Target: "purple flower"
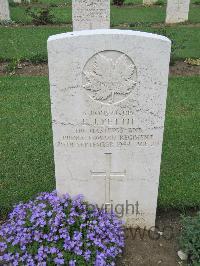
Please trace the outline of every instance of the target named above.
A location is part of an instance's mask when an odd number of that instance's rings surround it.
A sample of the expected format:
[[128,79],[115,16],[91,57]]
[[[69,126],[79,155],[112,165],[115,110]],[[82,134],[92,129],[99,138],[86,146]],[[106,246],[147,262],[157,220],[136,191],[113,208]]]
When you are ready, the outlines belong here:
[[80,257],[85,263],[85,265],[90,264],[98,266],[105,265],[113,266],[116,256],[121,253],[124,245],[124,234],[122,228],[122,222],[116,217],[114,213],[108,213],[104,210],[100,210],[96,207],[91,209],[88,204],[83,201],[83,197],[80,195],[71,199],[69,195],[64,195],[62,198],[58,197],[55,191],[51,193],[41,193],[36,199],[25,204],[21,203],[15,206],[13,210],[9,215],[8,221],[0,227],[0,264],[5,263],[12,265],[45,266],[49,263],[57,265],[67,265],[74,266],[76,263],[75,256]]
[[57,249],[55,247],[51,247],[50,249],[50,253],[53,254],[57,252]]
[[70,260],[69,262],[69,266],[76,266],[76,261],[74,260]]
[[52,212],[50,211],[48,211],[47,214],[48,217],[51,217],[52,216]]
[[2,252],[7,248],[7,244],[3,242],[0,242],[0,252]]
[[92,251],[89,250],[85,251],[84,256],[84,257],[87,262],[90,258],[91,252]]
[[63,265],[65,262],[63,258],[55,258],[54,261],[57,265]]

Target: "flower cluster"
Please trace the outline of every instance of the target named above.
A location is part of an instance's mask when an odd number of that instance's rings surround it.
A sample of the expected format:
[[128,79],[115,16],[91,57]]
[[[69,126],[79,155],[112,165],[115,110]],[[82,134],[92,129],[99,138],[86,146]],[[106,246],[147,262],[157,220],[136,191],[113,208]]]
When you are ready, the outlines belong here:
[[62,197],[58,197],[55,191],[51,193],[42,193],[34,200],[24,204],[22,203],[16,206],[10,215],[8,220],[0,229],[0,263],[15,265],[27,265],[32,266],[36,265],[40,266],[47,265],[67,265],[71,266],[80,265],[94,265],[98,266],[111,265],[115,265],[116,256],[120,254],[124,245],[124,238],[121,221],[116,217],[114,213],[109,213],[94,206],[89,205],[83,201],[83,197],[79,196],[72,198],[67,194]]

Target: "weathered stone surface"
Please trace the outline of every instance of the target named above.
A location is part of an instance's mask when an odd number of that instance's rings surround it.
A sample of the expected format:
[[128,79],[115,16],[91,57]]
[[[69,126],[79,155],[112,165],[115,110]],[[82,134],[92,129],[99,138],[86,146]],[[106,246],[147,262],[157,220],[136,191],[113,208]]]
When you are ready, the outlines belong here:
[[[14,4],[15,3],[21,4],[21,2],[22,4],[22,0],[13,0]],[[23,2],[28,3],[30,4],[31,0],[24,0]]]
[[184,252],[181,250],[180,249],[177,253],[178,257],[183,261],[186,261],[188,259],[188,255]]
[[0,21],[9,20],[10,20],[10,16],[9,5],[8,0],[0,0]]
[[156,212],[164,123],[170,53],[170,42],[167,38],[149,33],[115,30],[94,30],[69,33],[51,36],[48,41],[48,53],[51,94],[56,184],[57,190],[60,195],[68,192],[73,195],[84,194],[89,202],[96,202],[100,206],[106,204],[114,208],[125,221],[127,226],[145,226],[150,227],[154,225]]
[[188,19],[189,10],[190,0],[168,0],[167,2],[166,19],[166,23],[168,24],[179,23],[187,21]]
[[96,1],[92,0],[73,0],[72,3],[72,10],[73,30],[76,31],[80,30],[97,29],[101,29],[110,28],[110,1],[108,0],[100,0]]

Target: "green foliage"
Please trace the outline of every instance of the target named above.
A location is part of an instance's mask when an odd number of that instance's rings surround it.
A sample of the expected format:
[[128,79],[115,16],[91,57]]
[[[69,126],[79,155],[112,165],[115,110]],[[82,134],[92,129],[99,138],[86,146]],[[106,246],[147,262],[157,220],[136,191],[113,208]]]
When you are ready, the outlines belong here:
[[30,5],[30,2],[27,0],[21,0],[20,6],[23,5],[25,6]]
[[14,58],[9,62],[8,63],[5,68],[6,72],[10,74],[14,74],[16,69],[17,69],[18,65],[19,65],[20,61],[18,58]]
[[39,27],[35,27],[25,28],[27,27],[0,28],[0,34],[2,38],[0,44],[0,51],[2,51],[0,54],[0,60],[5,61],[11,61],[12,59],[17,57],[21,60],[31,61],[34,63],[47,61],[47,40],[50,35],[57,34],[63,32],[67,30],[67,28],[49,28],[43,27],[37,26]]
[[40,53],[35,53],[37,54],[32,55],[29,60],[31,62],[35,64],[42,63],[47,63],[47,58],[44,54]]
[[117,6],[122,6],[124,4],[125,0],[113,0],[113,4]]
[[194,3],[194,4],[199,5],[200,5],[200,0],[195,0]]
[[57,7],[59,6],[55,3],[50,3],[49,6],[52,7]]
[[161,28],[156,30],[155,33],[165,36],[170,39],[172,43],[171,44],[171,50],[170,65],[174,65],[177,58],[176,57],[176,51],[180,49],[184,49],[185,47],[185,43],[186,39],[183,39],[182,42],[178,42],[175,40],[176,36],[175,33],[171,32],[168,32],[166,28],[164,27]]
[[163,6],[164,6],[164,1],[163,0],[159,0],[155,2],[154,5]]
[[117,26],[117,25],[126,23],[130,24],[131,23],[136,23],[140,22],[141,23],[148,22],[155,23],[164,22],[165,18],[165,8],[163,7],[153,7],[137,6],[132,8],[128,7],[126,5],[119,8],[115,6],[111,6],[111,20],[113,24]]
[[[10,1],[9,2],[9,6],[12,7],[21,7],[25,5],[29,5],[30,3],[26,0],[21,0],[21,3],[17,3],[12,0]],[[38,1],[36,0],[33,0],[30,2],[34,1]]]
[[19,6],[19,3],[16,3],[12,1],[9,1],[9,7],[14,7]]
[[[124,0],[124,3],[122,4],[132,6],[137,5],[141,5],[142,4],[142,0]],[[111,5],[113,5],[113,0],[111,0]]]
[[180,240],[180,245],[184,252],[188,255],[189,261],[190,264],[196,266],[200,265],[200,212],[198,212],[196,216],[192,217],[182,217],[182,230]]
[[132,28],[148,27],[151,27],[152,23],[148,22],[133,22],[135,23],[131,23],[128,25]]
[[195,206],[200,206],[200,199],[199,195],[200,191],[200,172],[199,168],[200,164],[200,156],[199,158],[200,150],[199,140],[200,124],[200,92],[199,88],[200,80],[199,76],[193,77],[174,77],[170,79],[168,90],[167,105],[165,122],[164,137],[162,156],[159,191],[159,207],[164,209],[169,208],[179,208],[180,210],[183,208]]
[[0,20],[0,25],[3,26],[9,26],[15,23],[11,20],[2,20],[1,22]]
[[33,24],[38,25],[42,25],[53,24],[55,17],[52,13],[52,12],[48,7],[44,8],[32,8],[30,7],[26,9],[26,12],[32,19]]
[[37,77],[27,77],[29,78],[9,76],[0,78],[0,96],[1,100],[4,104],[0,106],[1,118],[1,132],[0,145],[1,155],[0,182],[0,216],[2,220],[13,204],[22,200],[27,201],[33,196],[42,191],[52,191],[55,187],[54,169],[52,143],[52,136],[50,112],[50,108],[49,87],[47,78]]

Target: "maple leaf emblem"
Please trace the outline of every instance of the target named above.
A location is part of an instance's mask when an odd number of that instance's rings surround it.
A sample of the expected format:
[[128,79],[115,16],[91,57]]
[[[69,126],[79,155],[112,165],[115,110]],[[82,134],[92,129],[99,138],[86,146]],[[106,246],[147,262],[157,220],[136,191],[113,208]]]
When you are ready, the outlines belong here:
[[[133,90],[136,84],[136,69],[134,64],[128,56],[120,52],[116,51],[104,51],[97,54],[89,60],[85,67],[83,72],[84,82],[83,87],[88,91],[90,96],[95,100],[100,101],[104,103],[110,104],[118,102],[126,98]],[[114,59],[113,56],[113,52],[115,53]],[[109,57],[109,52],[111,54]]]

